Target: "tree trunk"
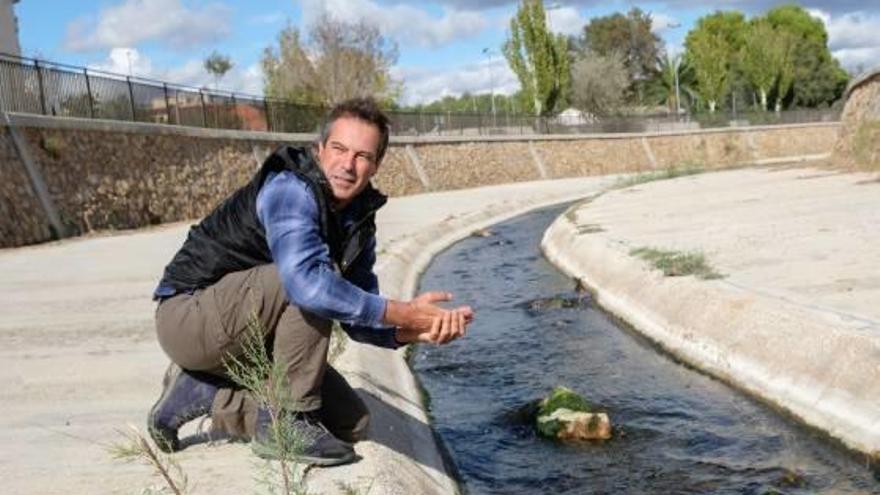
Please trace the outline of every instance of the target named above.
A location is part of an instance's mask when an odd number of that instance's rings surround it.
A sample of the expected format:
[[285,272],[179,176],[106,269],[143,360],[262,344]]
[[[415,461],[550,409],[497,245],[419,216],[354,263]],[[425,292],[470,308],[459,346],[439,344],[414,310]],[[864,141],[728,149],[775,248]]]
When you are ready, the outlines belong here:
[[763,111],[767,110],[767,104],[768,106],[767,98],[767,94],[765,89],[761,88],[760,91],[761,110]]
[[776,100],[775,108],[775,112],[778,113],[780,113],[782,109],[782,100],[781,98]]
[[708,103],[709,105],[709,109],[710,113],[715,113],[716,107],[716,101],[712,100],[711,99]]

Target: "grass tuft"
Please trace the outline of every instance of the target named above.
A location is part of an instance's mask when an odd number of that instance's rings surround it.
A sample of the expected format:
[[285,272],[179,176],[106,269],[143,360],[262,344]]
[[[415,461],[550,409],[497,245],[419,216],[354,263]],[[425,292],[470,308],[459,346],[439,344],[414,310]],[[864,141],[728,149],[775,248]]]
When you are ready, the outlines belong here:
[[718,273],[708,264],[704,255],[698,252],[685,252],[662,250],[653,248],[641,247],[630,251],[630,255],[641,258],[651,263],[657,269],[661,270],[665,276],[687,276],[692,275],[705,280],[723,278],[722,274]]
[[640,184],[661,180],[671,179],[679,177],[699,174],[705,172],[704,166],[695,164],[684,164],[686,165],[673,166],[666,169],[641,173],[623,178],[618,179],[611,189],[621,189]]

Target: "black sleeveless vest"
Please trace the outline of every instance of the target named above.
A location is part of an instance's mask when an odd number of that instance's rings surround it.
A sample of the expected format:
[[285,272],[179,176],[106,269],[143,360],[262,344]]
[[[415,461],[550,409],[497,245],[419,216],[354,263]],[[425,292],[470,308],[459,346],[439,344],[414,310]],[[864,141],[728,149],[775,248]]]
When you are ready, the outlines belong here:
[[307,149],[282,146],[270,155],[250,182],[229,196],[199,223],[191,228],[183,245],[165,269],[160,286],[172,286],[178,293],[204,288],[218,281],[226,274],[273,262],[266,238],[265,231],[257,216],[256,205],[257,194],[270,172],[291,171],[308,185],[317,202],[320,219],[320,234],[329,247],[331,257],[344,277],[375,233],[375,213],[388,199],[370,185],[349,206],[359,212],[359,216],[349,230],[344,232],[332,207],[332,191],[325,176]]

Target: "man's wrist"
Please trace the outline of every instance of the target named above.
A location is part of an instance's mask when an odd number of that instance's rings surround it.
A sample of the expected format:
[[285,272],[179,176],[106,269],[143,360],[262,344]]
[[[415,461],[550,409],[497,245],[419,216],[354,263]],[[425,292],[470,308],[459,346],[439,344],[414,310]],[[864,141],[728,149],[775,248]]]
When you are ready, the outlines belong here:
[[408,317],[409,309],[409,304],[391,299],[386,300],[385,312],[383,319],[386,325],[398,327],[405,326]]

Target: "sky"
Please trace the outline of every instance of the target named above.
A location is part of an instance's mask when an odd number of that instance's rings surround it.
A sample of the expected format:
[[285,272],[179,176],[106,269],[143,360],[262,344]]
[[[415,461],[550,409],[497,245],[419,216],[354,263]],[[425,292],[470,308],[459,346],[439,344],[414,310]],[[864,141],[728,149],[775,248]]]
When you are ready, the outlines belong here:
[[[214,50],[231,57],[234,66],[219,83],[220,89],[262,95],[263,80],[259,62],[265,48],[277,44],[277,35],[288,23],[306,33],[311,22],[325,12],[341,20],[354,21],[363,19],[378,26],[382,33],[397,44],[399,56],[391,74],[405,86],[400,103],[407,105],[432,101],[447,95],[496,92],[510,95],[520,86],[500,52],[518,1],[500,0],[440,0],[419,2],[396,0],[88,0],[21,0],[16,6],[22,55],[97,69],[188,85],[215,87],[215,81],[203,68],[203,59]],[[786,1],[771,0],[657,0],[649,2],[630,0],[545,0],[551,30],[567,34],[579,34],[591,18],[638,7],[652,15],[654,30],[670,53],[681,52],[684,37],[699,17],[717,10],[737,9],[752,17]],[[825,23],[832,52],[849,71],[880,66],[880,0],[804,0],[796,2]]]

